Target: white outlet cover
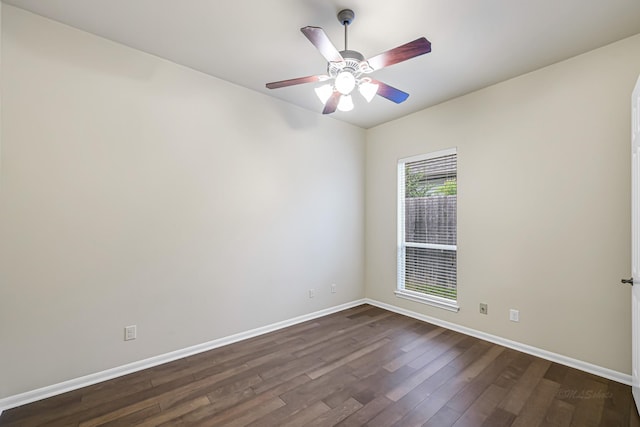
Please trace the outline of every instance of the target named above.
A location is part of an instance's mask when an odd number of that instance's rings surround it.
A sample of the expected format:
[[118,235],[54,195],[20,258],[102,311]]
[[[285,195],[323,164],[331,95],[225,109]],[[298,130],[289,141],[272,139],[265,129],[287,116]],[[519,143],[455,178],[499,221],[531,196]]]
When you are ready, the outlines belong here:
[[519,310],[511,309],[510,308],[509,317],[510,321],[517,322],[519,322]]
[[137,329],[136,325],[133,325],[125,327],[125,341],[131,340],[135,340],[137,337]]

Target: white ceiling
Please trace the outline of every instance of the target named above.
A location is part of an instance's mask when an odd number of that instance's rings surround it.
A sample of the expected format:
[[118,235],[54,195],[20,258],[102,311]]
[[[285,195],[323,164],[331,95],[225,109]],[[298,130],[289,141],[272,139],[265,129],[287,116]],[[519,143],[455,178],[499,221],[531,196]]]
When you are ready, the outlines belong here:
[[597,48],[640,32],[640,0],[258,0],[2,0],[7,3],[206,73],[320,113],[322,106],[313,92],[314,84],[271,90],[265,88],[266,82],[326,73],[326,61],[298,29],[308,25],[322,27],[340,51],[344,48],[343,29],[336,17],[338,10],[352,8],[357,15],[349,30],[349,48],[369,57],[423,36],[432,42],[432,53],[374,72],[374,77],[411,94],[407,101],[398,105],[378,96],[370,103],[356,99],[356,108],[350,112],[335,112],[332,117],[364,128],[368,128],[470,92]]

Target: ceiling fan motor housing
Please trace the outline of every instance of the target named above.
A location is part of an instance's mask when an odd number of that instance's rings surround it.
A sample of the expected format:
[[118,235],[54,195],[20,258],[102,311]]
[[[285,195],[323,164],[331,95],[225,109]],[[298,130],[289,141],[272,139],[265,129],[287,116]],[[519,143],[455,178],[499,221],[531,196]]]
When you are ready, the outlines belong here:
[[351,73],[357,78],[364,73],[369,73],[371,70],[368,63],[362,54],[356,51],[350,50],[344,50],[339,53],[344,58],[344,62],[329,62],[328,65],[327,71],[330,77],[334,78],[341,72],[346,71]]

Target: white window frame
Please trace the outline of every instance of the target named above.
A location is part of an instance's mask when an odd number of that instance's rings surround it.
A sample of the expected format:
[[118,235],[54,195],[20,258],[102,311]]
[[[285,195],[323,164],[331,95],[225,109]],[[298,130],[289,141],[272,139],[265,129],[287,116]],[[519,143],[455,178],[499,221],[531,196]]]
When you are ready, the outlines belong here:
[[452,148],[430,153],[404,158],[398,160],[397,177],[397,260],[397,281],[395,295],[398,297],[425,304],[454,312],[458,312],[460,308],[456,300],[454,300],[404,289],[405,267],[405,247],[411,247],[433,249],[457,250],[457,245],[447,245],[405,242],[405,203],[404,199],[405,177],[405,164],[412,162],[424,160],[450,155],[457,154],[457,148]]

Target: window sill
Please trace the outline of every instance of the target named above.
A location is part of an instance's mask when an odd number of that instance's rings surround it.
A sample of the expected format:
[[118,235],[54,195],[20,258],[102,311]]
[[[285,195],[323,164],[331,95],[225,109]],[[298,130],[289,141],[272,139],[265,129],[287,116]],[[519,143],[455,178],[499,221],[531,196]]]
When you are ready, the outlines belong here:
[[410,300],[450,311],[454,312],[458,312],[460,308],[456,302],[444,298],[440,298],[433,296],[428,296],[424,295],[414,292],[403,290],[397,290],[394,292],[397,297]]

